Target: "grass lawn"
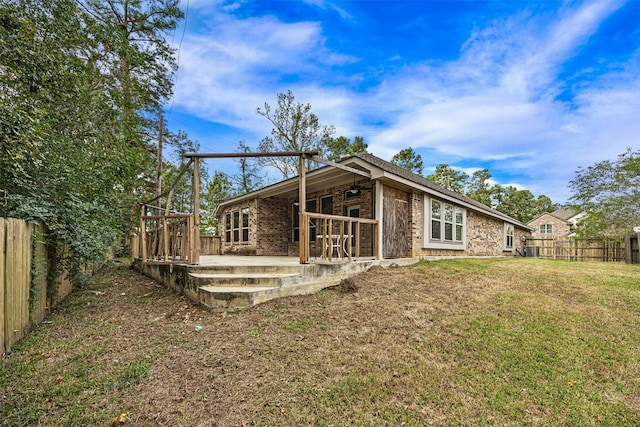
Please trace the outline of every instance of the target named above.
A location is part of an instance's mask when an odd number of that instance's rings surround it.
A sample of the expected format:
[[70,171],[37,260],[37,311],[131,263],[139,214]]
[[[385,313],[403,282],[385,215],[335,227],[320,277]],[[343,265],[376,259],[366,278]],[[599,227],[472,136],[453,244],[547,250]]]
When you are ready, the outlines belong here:
[[107,426],[113,421],[129,426],[193,426],[490,425],[640,426],[640,266],[520,259],[469,259],[422,263],[410,268],[375,268],[353,279],[352,283],[313,295],[272,301],[249,310],[222,315],[206,312],[182,297],[121,265],[107,269],[65,300],[56,312],[0,361],[0,421],[9,426],[37,425],[52,426]]

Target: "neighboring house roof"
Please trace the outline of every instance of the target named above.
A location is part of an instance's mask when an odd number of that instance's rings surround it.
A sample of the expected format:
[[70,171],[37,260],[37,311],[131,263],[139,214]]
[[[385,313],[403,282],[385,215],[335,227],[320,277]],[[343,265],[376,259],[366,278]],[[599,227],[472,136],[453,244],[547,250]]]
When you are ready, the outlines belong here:
[[579,213],[574,210],[569,208],[563,207],[549,214],[557,218],[566,221],[568,221]]
[[[387,180],[394,181],[452,201],[456,201],[461,205],[468,207],[481,212],[489,216],[497,218],[529,230],[533,230],[533,228],[503,213],[493,209],[481,203],[446,188],[435,182],[413,173],[393,164],[368,153],[359,153],[351,156],[343,158],[337,163],[346,164],[353,163],[356,158],[381,170]],[[288,185],[297,185],[298,176],[293,178],[279,182],[247,194],[230,199],[220,204],[218,208],[267,193],[275,194],[279,189],[283,189]],[[310,177],[314,174],[320,174],[333,168],[329,166],[325,166],[306,173]],[[374,177],[375,180],[381,177]]]
[[572,224],[572,219],[581,213],[570,208],[564,207],[552,212],[546,212],[538,215],[527,223],[530,224],[542,217],[546,215],[550,215],[551,216],[567,223],[568,224]]

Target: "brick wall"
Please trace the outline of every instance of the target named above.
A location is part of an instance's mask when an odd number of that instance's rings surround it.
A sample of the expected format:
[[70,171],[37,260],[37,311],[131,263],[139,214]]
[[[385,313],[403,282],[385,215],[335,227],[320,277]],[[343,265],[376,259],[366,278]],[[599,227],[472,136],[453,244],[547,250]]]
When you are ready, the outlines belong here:
[[413,192],[409,195],[410,223],[410,232],[411,240],[409,248],[410,250],[410,256],[417,256],[422,250],[424,220],[424,206],[422,194]]
[[[226,207],[221,213],[219,220],[223,254],[243,254],[271,256],[297,256],[299,252],[298,242],[293,242],[293,234],[292,207],[297,198],[282,199],[278,198],[256,199]],[[496,256],[511,255],[510,251],[504,251],[504,221],[497,219],[466,208],[466,246],[463,250],[447,249],[422,249],[424,236],[424,210],[423,195],[419,193],[408,193],[409,256]],[[316,200],[316,211],[321,212],[321,198],[327,196],[332,196],[332,215],[346,216],[348,207],[360,207],[360,218],[375,218],[374,201],[375,189],[372,181],[359,181],[362,188],[358,197],[345,198],[345,193],[351,185],[336,186],[307,194],[307,200]],[[249,208],[249,242],[227,242],[225,238],[225,216],[227,212],[240,211],[244,208]],[[373,227],[363,226],[360,238],[361,256],[373,256]],[[530,236],[528,231],[516,227],[514,235],[514,248],[520,248],[520,235]],[[310,247],[311,256],[315,256],[318,250],[316,242],[311,242]]]
[[[528,225],[534,228],[531,238],[555,238],[567,236],[571,232],[570,225],[566,222],[547,213],[531,221]],[[540,225],[552,224],[552,234],[540,234]]]
[[529,231],[515,226],[514,232],[514,251],[504,251],[504,221],[494,218],[473,210],[466,209],[466,247],[457,249],[426,249],[422,248],[424,220],[424,207],[421,195],[415,195],[412,199],[412,203],[414,215],[412,227],[412,233],[413,247],[412,256],[506,256],[515,254],[515,248],[521,248],[520,235],[530,236]]
[[[284,199],[280,198],[271,198],[263,199],[258,198],[228,206],[220,213],[219,220],[223,254],[245,254],[271,256],[297,256],[299,252],[299,243],[293,241],[293,203],[297,202],[297,198]],[[307,201],[316,200],[316,212],[321,212],[321,201],[323,197],[332,196],[332,215],[346,216],[350,207],[360,207],[360,218],[373,218],[374,214],[373,198],[374,192],[373,181],[367,180],[357,181],[361,188],[360,195],[348,198],[344,196],[352,184],[336,186],[313,192],[308,192]],[[250,209],[249,242],[227,242],[225,238],[226,234],[225,214],[240,211],[246,207]],[[361,231],[361,256],[373,255],[372,243],[373,231],[371,227],[364,227]],[[310,245],[313,257],[313,251],[318,250],[314,241]]]
[[[232,205],[225,208],[218,217],[221,240],[221,254],[252,255],[256,255],[257,242],[256,235],[258,218],[256,209],[257,203],[257,199],[253,199]],[[239,212],[240,218],[240,237],[242,234],[242,209],[249,209],[249,238],[247,242],[233,242],[227,241],[226,215],[230,213],[232,217],[231,224],[231,228],[233,228],[233,212]],[[233,240],[233,230],[231,230],[232,238]]]
[[269,198],[257,200],[257,248],[256,255],[285,256],[289,254],[289,241],[291,240],[292,228],[290,205],[286,199]]

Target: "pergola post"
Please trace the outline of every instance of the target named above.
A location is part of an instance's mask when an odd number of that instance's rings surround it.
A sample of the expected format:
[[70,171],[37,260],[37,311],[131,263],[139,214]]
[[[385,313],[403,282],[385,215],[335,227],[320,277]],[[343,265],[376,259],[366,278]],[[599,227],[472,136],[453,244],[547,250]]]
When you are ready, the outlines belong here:
[[302,265],[308,263],[309,256],[308,245],[308,221],[306,215],[306,194],[305,163],[305,155],[301,154],[299,158],[299,225],[300,223],[299,232],[299,260]]
[[193,183],[194,205],[194,211],[193,232],[192,237],[193,235],[192,245],[194,245],[192,253],[193,253],[193,259],[189,261],[192,264],[198,264],[200,256],[200,185],[199,160],[198,156],[193,158],[194,166]]

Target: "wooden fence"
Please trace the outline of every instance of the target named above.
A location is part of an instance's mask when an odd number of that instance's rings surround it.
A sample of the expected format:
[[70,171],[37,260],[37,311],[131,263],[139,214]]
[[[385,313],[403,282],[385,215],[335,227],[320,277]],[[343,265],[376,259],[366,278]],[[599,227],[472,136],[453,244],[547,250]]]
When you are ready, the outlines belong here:
[[64,276],[58,279],[54,284],[56,288],[55,293],[47,291],[47,252],[43,239],[44,229],[43,225],[34,225],[21,220],[0,218],[0,353],[7,353],[15,343],[26,335],[32,326],[40,322],[44,319],[53,303],[65,297],[72,289],[71,283]]
[[637,238],[632,237],[624,240],[589,240],[567,239],[526,239],[527,250],[531,253],[536,253],[539,257],[544,258],[562,260],[589,261],[606,262],[624,262],[633,263],[637,258],[637,254],[634,258],[633,245],[637,245]]
[[221,251],[221,236],[200,236],[201,255],[220,255]]

